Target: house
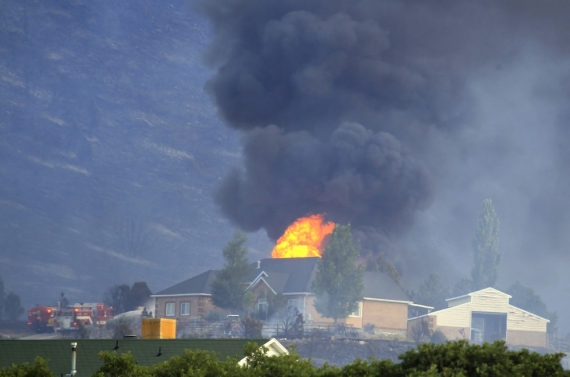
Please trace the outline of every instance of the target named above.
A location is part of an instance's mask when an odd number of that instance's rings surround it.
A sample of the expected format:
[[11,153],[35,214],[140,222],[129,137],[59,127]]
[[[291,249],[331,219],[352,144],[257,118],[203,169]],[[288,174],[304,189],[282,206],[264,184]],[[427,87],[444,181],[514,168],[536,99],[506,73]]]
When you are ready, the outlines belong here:
[[431,331],[439,330],[446,336],[448,340],[467,339],[477,342],[491,342],[497,339],[504,340],[510,345],[519,345],[541,347],[547,346],[547,325],[549,320],[526,311],[509,304],[509,300],[512,296],[493,288],[487,288],[461,296],[447,299],[448,308],[432,312],[425,315],[408,319],[408,337],[420,321],[427,321]]
[[113,351],[119,354],[130,352],[138,365],[149,366],[169,360],[174,356],[183,354],[185,350],[203,350],[217,353],[220,361],[235,357],[240,357],[239,365],[247,364],[247,358],[241,358],[246,344],[252,341],[262,344],[268,349],[267,355],[274,356],[288,353],[287,349],[275,339],[172,339],[166,340],[116,339],[72,340],[51,339],[47,340],[0,340],[0,369],[15,364],[21,364],[25,362],[32,364],[36,356],[49,359],[48,366],[56,376],[70,374],[71,362],[71,342],[77,343],[77,352],[76,361],[77,377],[90,377],[101,367],[102,363],[98,354],[103,351]]
[[215,279],[217,270],[209,270],[150,296],[155,299],[155,318],[173,318],[181,320],[203,317],[214,308],[211,300],[211,284]]
[[[287,299],[287,306],[296,307],[303,316],[307,324],[331,324],[333,320],[321,316],[315,309],[315,296],[311,291],[311,286],[314,279],[320,258],[267,258],[251,264],[252,273],[246,284],[247,290],[254,295],[257,312],[267,313],[270,297],[280,293]],[[414,304],[402,289],[388,276],[379,272],[366,271],[364,277],[363,299],[359,304],[358,309],[348,317],[338,321],[361,329],[367,325],[373,325],[376,330],[404,335],[407,330],[408,311],[412,307],[427,309],[432,308]],[[211,283],[215,277],[215,271],[210,270],[155,294],[155,312],[157,317],[167,317],[181,320],[195,318],[204,315],[214,307],[211,302]]]

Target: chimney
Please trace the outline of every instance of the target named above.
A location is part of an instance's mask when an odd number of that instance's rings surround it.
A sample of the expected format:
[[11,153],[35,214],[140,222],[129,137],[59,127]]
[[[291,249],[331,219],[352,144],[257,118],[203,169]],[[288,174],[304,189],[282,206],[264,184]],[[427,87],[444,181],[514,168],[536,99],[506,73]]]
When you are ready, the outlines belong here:
[[261,261],[257,261],[257,269],[259,269],[261,264]]

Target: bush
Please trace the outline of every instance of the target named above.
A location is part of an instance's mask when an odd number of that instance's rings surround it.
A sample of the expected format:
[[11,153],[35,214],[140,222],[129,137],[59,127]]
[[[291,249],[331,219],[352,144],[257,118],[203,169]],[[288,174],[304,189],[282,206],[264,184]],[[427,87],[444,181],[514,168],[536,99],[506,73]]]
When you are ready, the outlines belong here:
[[445,336],[441,330],[437,330],[431,335],[430,340],[430,342],[433,343],[445,343],[447,340],[446,336]]
[[244,331],[244,336],[247,338],[255,338],[260,339],[262,336],[263,321],[250,316],[246,316],[241,320]]
[[[456,376],[476,376],[499,377],[505,376],[570,377],[570,371],[564,371],[560,362],[564,355],[560,353],[543,355],[526,350],[510,351],[502,341],[484,345],[470,344],[464,340],[442,344],[425,343],[399,356],[401,363],[395,363],[389,360],[356,361],[341,368],[328,366],[316,367],[308,360],[301,360],[292,347],[289,354],[276,357],[266,356],[267,348],[261,347],[254,343],[250,343],[245,347],[244,354],[247,358],[247,366],[241,368],[236,357],[221,361],[216,354],[200,350],[187,350],[181,355],[152,366],[138,366],[132,354],[126,352],[118,356],[116,352],[104,351],[99,354],[103,364],[94,377],[150,377],[201,376],[263,377],[268,376],[341,377],[357,376],[368,377],[396,377],[413,376],[417,377]],[[54,377],[47,365],[47,361],[37,358],[32,366],[27,364],[16,365],[0,370],[0,377]]]
[[82,321],[78,321],[78,334],[80,339],[89,339],[91,331],[91,326],[86,326]]
[[116,338],[122,338],[126,335],[132,335],[133,331],[131,325],[132,325],[132,321],[128,318],[123,316],[119,319],[115,321],[114,333],[113,337]]
[[423,319],[418,322],[412,326],[411,331],[411,337],[413,341],[417,344],[419,344],[425,340],[430,338],[429,322]]
[[205,320],[209,322],[217,322],[222,320],[223,319],[223,315],[221,313],[214,311],[209,311],[205,317]]
[[48,360],[40,357],[36,357],[33,364],[31,365],[27,363],[19,364],[20,365],[14,364],[10,366],[0,369],[0,377],[54,377],[53,372],[49,369],[48,364]]

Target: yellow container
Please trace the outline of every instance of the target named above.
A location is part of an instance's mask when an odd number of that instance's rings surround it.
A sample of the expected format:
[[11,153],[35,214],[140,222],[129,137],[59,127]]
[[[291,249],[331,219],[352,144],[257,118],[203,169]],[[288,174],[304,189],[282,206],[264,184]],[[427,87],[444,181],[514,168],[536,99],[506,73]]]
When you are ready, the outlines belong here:
[[176,339],[176,319],[154,318],[142,318],[142,339]]

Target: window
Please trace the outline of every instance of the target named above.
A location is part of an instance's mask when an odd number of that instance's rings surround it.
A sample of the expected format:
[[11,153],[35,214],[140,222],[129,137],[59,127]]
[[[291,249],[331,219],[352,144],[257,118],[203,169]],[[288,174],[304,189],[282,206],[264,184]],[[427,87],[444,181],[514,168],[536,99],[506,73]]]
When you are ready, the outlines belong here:
[[268,303],[267,302],[267,298],[263,296],[261,297],[259,297],[257,302],[258,312],[263,313],[267,312]]
[[296,299],[288,299],[287,306],[290,307],[297,308],[297,306],[298,300]]
[[182,316],[186,316],[190,315],[190,303],[188,302],[182,302],[180,306],[180,315]]
[[349,317],[361,317],[361,307],[362,303],[360,302],[359,302],[355,311],[350,314]]
[[170,316],[171,317],[175,316],[175,303],[166,303],[166,316]]

